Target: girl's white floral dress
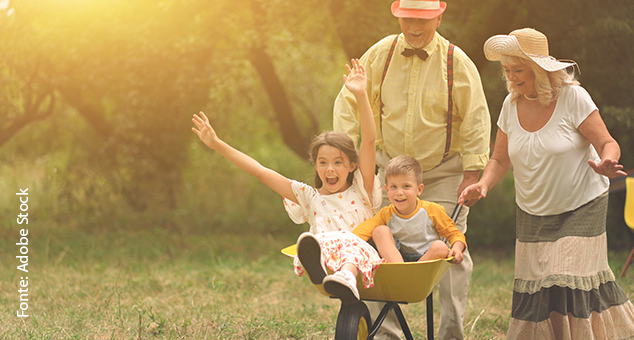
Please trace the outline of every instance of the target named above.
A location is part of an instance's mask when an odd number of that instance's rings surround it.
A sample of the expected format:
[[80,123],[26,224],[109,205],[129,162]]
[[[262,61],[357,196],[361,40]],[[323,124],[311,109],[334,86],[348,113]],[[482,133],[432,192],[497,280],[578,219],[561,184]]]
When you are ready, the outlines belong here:
[[[291,180],[291,186],[299,203],[297,204],[285,198],[284,202],[286,210],[293,221],[298,224],[309,223],[311,233],[315,234],[320,243],[323,252],[326,256],[326,266],[334,271],[338,271],[344,263],[353,263],[363,275],[363,285],[366,289],[372,286],[374,273],[379,264],[385,262],[374,248],[366,242],[350,232],[360,223],[373,216],[376,209],[380,206],[382,199],[381,186],[378,177],[374,176],[373,195],[371,202],[364,187],[362,175],[358,169],[354,172],[353,184],[344,192],[328,195],[322,195],[313,187],[301,182]],[[295,273],[301,276],[304,271],[296,255],[294,261]]]

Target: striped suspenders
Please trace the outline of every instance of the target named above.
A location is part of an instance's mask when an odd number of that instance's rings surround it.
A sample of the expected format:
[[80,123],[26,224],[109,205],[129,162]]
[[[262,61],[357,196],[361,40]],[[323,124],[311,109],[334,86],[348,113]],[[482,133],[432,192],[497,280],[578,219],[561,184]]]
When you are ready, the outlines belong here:
[[448,99],[447,125],[447,134],[445,151],[443,155],[443,159],[441,160],[441,164],[445,161],[449,153],[451,143],[452,131],[452,122],[453,100],[453,57],[454,45],[450,44],[448,49],[447,68]]

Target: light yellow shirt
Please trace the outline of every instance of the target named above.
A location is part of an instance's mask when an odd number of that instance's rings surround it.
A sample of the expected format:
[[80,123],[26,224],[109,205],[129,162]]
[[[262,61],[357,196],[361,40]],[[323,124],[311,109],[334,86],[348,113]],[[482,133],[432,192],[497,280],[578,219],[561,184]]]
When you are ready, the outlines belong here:
[[[389,50],[394,40],[395,35],[384,38],[369,49],[360,60],[366,70],[368,81],[368,92],[377,128],[377,145],[391,156],[408,155],[417,159],[425,171],[432,169],[441,162],[445,150],[448,97],[447,76],[447,52],[450,42],[437,33],[425,49],[430,54],[425,62],[415,56],[407,58],[400,54],[406,48],[412,48],[400,34],[382,88],[383,107],[382,132],[379,124],[380,104],[379,98],[381,79]],[[453,115],[451,148],[448,157],[458,153],[462,156],[463,171],[482,170],[488,162],[491,124],[490,117],[479,74],[474,64],[463,51],[455,47],[453,59]],[[344,86],[337,97],[334,107],[334,130],[346,133],[357,143],[359,132],[359,122],[356,99]]]

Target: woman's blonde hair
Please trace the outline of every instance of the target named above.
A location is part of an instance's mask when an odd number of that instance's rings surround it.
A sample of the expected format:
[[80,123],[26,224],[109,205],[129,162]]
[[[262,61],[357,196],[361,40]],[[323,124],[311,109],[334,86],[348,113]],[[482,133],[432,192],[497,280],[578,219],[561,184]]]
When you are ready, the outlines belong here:
[[[359,161],[359,156],[352,139],[344,133],[332,131],[327,131],[315,137],[310,145],[308,149],[309,157],[309,161],[314,165],[317,159],[319,149],[323,146],[328,145],[338,149],[349,158],[350,162],[356,164],[358,167]],[[317,171],[315,173],[315,188],[322,188],[323,183]],[[351,184],[354,176],[353,171],[348,174],[347,180],[348,184]]]
[[[574,72],[569,73],[564,69],[552,72],[549,72],[545,70],[532,60],[513,56],[502,55],[500,59],[501,64],[506,67],[514,65],[524,65],[529,66],[535,75],[534,89],[537,93],[539,101],[542,105],[546,106],[557,100],[563,87],[569,85],[580,85],[576,78]],[[516,102],[520,96],[517,90],[516,85],[503,75],[503,77],[506,82],[508,91],[511,93],[511,102]]]

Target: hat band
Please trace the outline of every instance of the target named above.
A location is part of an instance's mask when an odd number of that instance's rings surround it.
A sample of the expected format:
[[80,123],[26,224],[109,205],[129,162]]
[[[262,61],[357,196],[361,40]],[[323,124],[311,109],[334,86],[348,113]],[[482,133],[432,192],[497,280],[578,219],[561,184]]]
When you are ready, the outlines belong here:
[[528,56],[534,58],[544,58],[548,59],[557,60],[554,57],[546,55],[535,54],[523,52]]
[[410,9],[431,10],[436,10],[440,9],[440,1],[420,1],[406,0],[402,0],[400,1],[400,5],[399,7],[403,9]]

